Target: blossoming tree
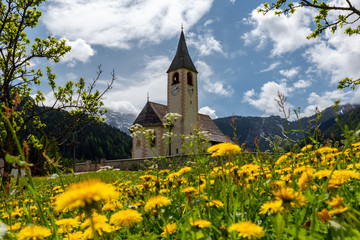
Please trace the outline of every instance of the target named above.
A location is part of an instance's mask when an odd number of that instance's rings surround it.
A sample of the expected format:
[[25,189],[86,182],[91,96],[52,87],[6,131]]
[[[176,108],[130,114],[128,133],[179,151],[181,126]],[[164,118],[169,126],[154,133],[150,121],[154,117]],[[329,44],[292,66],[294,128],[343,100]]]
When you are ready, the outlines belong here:
[[[94,81],[88,85],[82,77],[77,83],[70,81],[66,82],[65,86],[57,86],[55,75],[50,67],[46,67],[46,77],[41,69],[33,67],[30,63],[37,59],[45,59],[56,63],[72,49],[66,45],[65,40],[58,41],[54,37],[30,39],[27,34],[38,25],[41,12],[37,9],[45,0],[9,0],[0,2],[0,117],[0,158],[5,159],[3,182],[5,188],[9,180],[13,163],[19,163],[20,159],[5,157],[10,155],[15,156],[26,154],[26,148],[22,150],[16,145],[16,140],[29,125],[39,128],[44,127],[39,118],[43,113],[53,110],[69,110],[70,118],[66,120],[67,126],[62,133],[62,137],[68,134],[75,124],[85,115],[91,116],[100,121],[104,110],[99,110],[103,105],[102,100],[103,94],[109,90],[112,83],[102,92],[95,89],[96,80],[100,78],[101,70]],[[44,104],[46,99],[44,94],[40,91],[34,92],[32,88],[38,86],[45,81],[49,85],[56,101],[49,107]],[[47,146],[42,146],[33,134],[26,136],[26,142],[45,150]],[[113,73],[111,81],[115,79]]]

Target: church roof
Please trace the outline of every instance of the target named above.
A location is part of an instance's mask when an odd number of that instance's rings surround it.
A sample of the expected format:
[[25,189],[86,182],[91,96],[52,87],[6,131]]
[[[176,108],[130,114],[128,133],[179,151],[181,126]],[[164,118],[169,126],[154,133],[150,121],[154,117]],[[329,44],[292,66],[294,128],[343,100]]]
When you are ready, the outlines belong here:
[[145,127],[152,126],[162,126],[162,120],[165,115],[166,115],[167,111],[167,106],[161,104],[155,103],[148,101],[136,119],[135,118],[134,124],[139,124]]
[[207,131],[209,134],[209,141],[215,143],[228,142],[230,141],[228,137],[226,137],[223,133],[211,118],[207,115],[202,114],[198,114],[199,116],[199,124],[203,131]]
[[[168,112],[168,106],[152,102],[147,102],[146,104],[136,119],[133,124],[139,124],[145,127],[160,126],[163,124],[162,120]],[[201,130],[209,132],[209,141],[216,143],[224,142],[228,142],[229,140],[222,132],[211,118],[207,115],[202,114],[198,114],[199,118],[199,125]]]
[[182,68],[186,68],[187,69],[195,72],[198,73],[192,61],[188,51],[186,43],[185,38],[183,31],[181,31],[181,33],[180,37],[176,54],[167,72],[168,73],[175,70]]

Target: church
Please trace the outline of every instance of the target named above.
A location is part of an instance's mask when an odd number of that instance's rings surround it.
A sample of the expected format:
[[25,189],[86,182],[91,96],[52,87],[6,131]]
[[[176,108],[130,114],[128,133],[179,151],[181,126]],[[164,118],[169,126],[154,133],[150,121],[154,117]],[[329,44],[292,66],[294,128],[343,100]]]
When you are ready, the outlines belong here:
[[[151,144],[146,143],[144,136],[141,140],[139,137],[133,136],[132,158],[142,158],[153,157],[162,153],[166,153],[163,155],[180,155],[183,144],[183,139],[179,136],[190,136],[194,134],[194,128],[208,132],[209,145],[229,141],[228,139],[217,126],[208,115],[198,113],[198,86],[197,71],[188,51],[183,30],[182,29],[175,57],[167,71],[167,105],[164,105],[148,101],[136,119],[133,124],[139,124],[146,129],[153,129],[154,133],[154,137]],[[177,113],[181,115],[174,123],[172,129],[174,136],[171,137],[171,144],[166,144],[162,137],[167,131],[163,125],[163,118],[168,113]]]

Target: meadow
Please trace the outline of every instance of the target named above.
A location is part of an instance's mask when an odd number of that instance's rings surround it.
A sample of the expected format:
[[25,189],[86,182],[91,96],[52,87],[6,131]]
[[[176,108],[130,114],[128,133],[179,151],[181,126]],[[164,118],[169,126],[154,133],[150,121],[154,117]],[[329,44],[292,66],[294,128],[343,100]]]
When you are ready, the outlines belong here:
[[329,142],[308,144],[283,154],[275,154],[270,157],[263,157],[260,151],[256,154],[245,154],[243,149],[233,143],[224,143],[212,146],[206,150],[220,161],[212,161],[209,155],[193,155],[185,166],[134,172],[108,169],[104,171],[81,174],[57,175],[42,177],[25,177],[18,183],[13,179],[9,195],[2,194],[0,201],[0,239],[122,239],[295,239],[360,239],[360,183],[360,144],[357,140],[357,132],[346,131],[345,140],[341,146]]

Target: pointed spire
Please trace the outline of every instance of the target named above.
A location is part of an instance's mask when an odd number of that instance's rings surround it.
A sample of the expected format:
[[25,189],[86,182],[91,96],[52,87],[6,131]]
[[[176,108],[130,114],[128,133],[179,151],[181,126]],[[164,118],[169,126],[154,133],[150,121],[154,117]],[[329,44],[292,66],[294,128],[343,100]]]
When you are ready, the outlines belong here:
[[189,70],[193,71],[197,73],[197,71],[192,61],[188,51],[183,30],[181,30],[181,34],[180,37],[176,54],[168,70],[167,69],[167,73],[181,68],[185,68]]

